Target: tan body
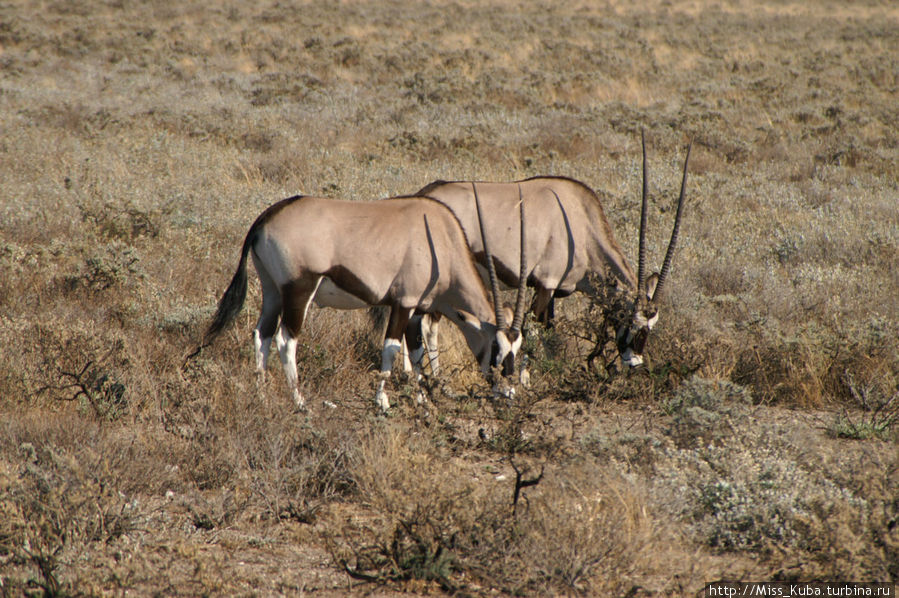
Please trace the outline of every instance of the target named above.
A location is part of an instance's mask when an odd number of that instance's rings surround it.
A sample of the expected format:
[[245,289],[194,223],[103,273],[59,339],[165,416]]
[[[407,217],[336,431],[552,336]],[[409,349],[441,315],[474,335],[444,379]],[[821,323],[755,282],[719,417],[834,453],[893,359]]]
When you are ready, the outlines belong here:
[[[640,240],[640,259],[638,275],[634,274],[612,232],[598,196],[585,184],[569,178],[543,176],[512,182],[477,182],[477,189],[484,211],[490,216],[485,221],[485,233],[495,261],[498,276],[506,285],[517,286],[520,282],[517,266],[519,259],[519,237],[515,231],[519,221],[515,216],[520,196],[529,214],[526,245],[528,268],[527,284],[537,289],[531,309],[541,322],[551,323],[554,297],[564,297],[576,291],[592,293],[588,277],[593,274],[604,280],[618,282],[622,293],[628,297],[627,320],[615,323],[617,345],[623,361],[631,366],[641,365],[643,347],[649,331],[658,319],[657,291],[661,289],[673,254],[684,196],[689,150],[684,165],[684,172],[674,229],[661,273],[646,277],[644,269],[646,208],[646,156],[644,143],[643,154],[643,195]],[[471,182],[436,181],[421,189],[417,194],[433,198],[449,207],[459,218],[476,259],[485,266],[486,260],[475,208]],[[421,336],[427,340],[432,366],[437,362],[437,321],[432,318],[423,320]]]
[[[613,277],[629,288],[636,289],[637,280],[611,230],[598,197],[589,187],[575,180],[559,177],[538,177],[514,182],[477,182],[477,190],[485,210],[489,215],[487,233],[500,280],[508,286],[518,287],[519,242],[517,230],[519,223],[517,215],[520,189],[530,217],[527,239],[527,249],[529,268],[527,283],[538,291],[532,308],[537,312],[544,310],[553,295],[565,296],[577,290],[588,291],[587,274],[594,272]],[[477,260],[484,265],[484,254],[470,182],[438,182],[423,187],[417,194],[430,197],[448,206],[458,217]]]
[[279,289],[308,286],[323,277],[344,295],[338,297],[318,291],[315,301],[319,306],[353,309],[376,304],[454,315],[459,308],[484,321],[493,319],[493,307],[466,248],[466,239],[454,218],[439,203],[418,199],[391,199],[380,202],[360,202],[308,197],[289,202],[268,219],[260,229],[253,247],[253,256],[258,265],[265,264],[265,272]]
[[[388,375],[413,311],[444,315],[458,325],[483,371],[488,371],[491,356],[497,357],[496,340],[499,333],[494,307],[476,267],[463,232],[454,214],[442,204],[426,198],[400,198],[371,202],[357,202],[298,196],[283,200],[264,211],[252,225],[244,241],[240,263],[203,341],[208,345],[239,312],[246,296],[246,256],[251,255],[263,289],[262,308],[254,335],[258,371],[264,374],[271,341],[275,339],[293,397],[300,406],[305,402],[298,386],[295,356],[297,339],[313,298],[319,306],[353,309],[374,305],[390,306],[391,314],[382,355],[382,374]],[[382,379],[376,398],[383,409],[388,407]]]

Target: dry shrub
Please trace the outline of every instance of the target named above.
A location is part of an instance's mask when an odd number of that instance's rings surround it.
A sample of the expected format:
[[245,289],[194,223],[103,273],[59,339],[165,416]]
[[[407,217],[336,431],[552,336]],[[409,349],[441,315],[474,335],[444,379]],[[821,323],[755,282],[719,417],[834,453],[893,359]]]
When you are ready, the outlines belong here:
[[[416,431],[403,424],[391,422],[361,436],[350,468],[361,498],[370,513],[363,524],[348,525],[329,538],[333,558],[356,578],[382,582],[435,583],[447,591],[488,592],[490,588],[517,594],[622,592],[630,588],[635,571],[652,569],[652,558],[639,558],[645,549],[656,541],[660,528],[653,522],[637,487],[594,461],[574,462],[547,469],[540,476],[534,468],[516,468],[523,475],[495,476],[471,462],[459,458],[425,431]],[[519,503],[512,504],[518,481]]]
[[355,482],[349,470],[348,460],[355,443],[355,432],[335,422],[322,419],[314,423],[291,417],[273,418],[271,413],[257,411],[256,415],[248,414],[232,438],[231,456],[241,455],[237,474],[248,483],[253,496],[251,504],[257,508],[260,517],[271,520],[292,519],[305,523],[313,521],[321,505],[356,493]]
[[[776,423],[754,424],[753,418],[720,420],[724,433],[715,443],[672,451],[653,445],[658,476],[654,496],[690,525],[698,540],[720,554],[751,554],[761,558],[778,578],[805,580],[820,578],[889,579],[897,544],[895,497],[896,455],[873,456],[869,450],[832,447],[819,442],[820,432],[798,431]],[[880,483],[870,484],[872,471],[878,471]]]
[[825,372],[816,346],[808,344],[807,339],[799,338],[781,344],[751,347],[741,354],[734,372],[734,381],[758,389],[759,399],[769,403],[780,403],[805,407],[821,407],[825,398],[822,393],[822,377]]
[[[19,465],[0,467],[0,553],[0,557],[12,566],[4,577],[12,582],[12,587],[39,588],[47,595],[57,595],[71,591],[65,578],[78,565],[79,557],[88,545],[106,543],[132,529],[137,502],[131,500],[117,489],[116,471],[109,456],[92,448],[82,435],[77,443],[70,446],[60,446],[44,437],[36,438],[34,442],[21,442],[18,447]],[[9,447],[4,447],[6,455],[12,453]]]
[[173,447],[172,460],[188,481],[202,491],[239,487],[251,495],[244,504],[247,517],[276,521],[280,518],[310,519],[321,503],[353,492],[352,482],[346,474],[346,455],[353,443],[353,431],[330,419],[327,410],[307,415],[299,414],[281,385],[265,385],[257,390],[253,377],[241,388],[228,387],[229,377],[203,357],[191,362],[187,372],[189,380],[173,379],[164,390],[164,405],[160,415]]
[[752,401],[751,393],[745,388],[727,381],[711,381],[694,376],[682,384],[670,399],[663,404],[663,410],[671,416],[671,423],[667,432],[680,447],[704,446],[721,442],[732,433],[748,416],[749,407]]
[[215,489],[231,483],[234,477],[236,468],[229,442],[231,436],[230,432],[235,424],[234,418],[228,418],[209,401],[197,401],[181,405],[173,404],[165,410],[163,422],[166,430],[172,435],[173,457],[177,465],[190,484],[201,490]]
[[30,403],[43,406],[56,405],[60,409],[67,403],[76,405],[81,411],[88,412],[101,419],[117,419],[127,411],[129,400],[127,381],[129,365],[125,342],[120,334],[112,330],[104,330],[102,337],[95,334],[93,321],[63,324],[52,322],[21,326],[24,336],[20,344],[22,367],[25,373],[25,387],[19,398],[27,398]]
[[362,526],[346,526],[331,542],[332,556],[343,567],[351,568],[361,577],[396,581],[418,579],[438,582],[451,588],[457,531],[471,525],[471,516],[475,509],[460,511],[452,507],[466,500],[474,502],[473,490],[482,488],[468,482],[458,469],[447,475],[445,453],[439,459],[426,439],[399,424],[386,423],[360,436],[351,464],[351,471],[361,499],[372,508],[373,516],[369,524]]
[[853,386],[859,383],[869,388],[879,396],[888,400],[897,384],[896,373],[899,369],[899,344],[896,340],[896,326],[876,316],[857,323],[848,322],[834,331],[812,323],[797,327],[790,333],[786,327],[768,326],[750,331],[750,340],[741,353],[733,374],[734,381],[752,388],[759,400],[803,407],[819,407],[831,401],[846,405],[854,405]]
[[91,249],[85,257],[81,272],[73,277],[65,277],[64,282],[66,290],[75,290],[80,284],[93,291],[103,291],[118,286],[124,286],[130,283],[133,284],[143,276],[140,261],[139,253],[132,247],[119,242],[111,242]]
[[750,287],[744,272],[729,265],[725,266],[713,263],[702,266],[697,273],[699,278],[698,282],[704,294],[713,297],[728,295],[737,296],[748,291]]
[[[7,351],[0,363],[0,396],[5,397],[7,401],[20,400],[27,395],[37,373],[30,363],[29,357],[19,351]],[[6,347],[14,347],[17,343],[21,343],[29,327],[26,322],[15,320],[2,314],[0,318],[0,342]]]
[[[601,467],[595,461],[565,467],[532,492],[518,519],[517,562],[529,574],[519,588],[547,595],[572,591],[589,595],[604,594],[621,595],[634,588],[636,574],[653,570],[654,559],[643,551],[659,550],[657,542],[664,529],[650,516],[644,499],[637,488],[611,469]],[[661,560],[663,550],[654,555]]]
[[128,206],[120,207],[111,202],[89,201],[83,201],[77,205],[83,221],[101,238],[116,240],[132,243],[142,237],[155,238],[159,235],[163,221],[169,217],[174,209],[172,204],[165,205],[160,208],[146,209],[142,207]]
[[597,403],[605,401],[634,400],[654,401],[658,396],[674,390],[685,378],[702,367],[712,367],[729,359],[719,339],[705,335],[696,323],[694,314],[680,314],[666,304],[662,317],[665,322],[650,334],[644,358],[647,367],[631,369],[622,364],[614,340],[618,325],[628,317],[625,299],[615,284],[590,276],[597,294],[577,295],[565,299],[561,308],[557,302],[556,319],[553,328],[545,328],[528,316],[522,353],[532,367],[532,383],[538,391],[549,397]]
[[787,580],[799,577],[806,579],[895,579],[899,573],[899,531],[897,527],[899,508],[888,496],[868,496],[864,503],[859,505],[860,499],[855,500],[816,496],[807,499],[808,513],[799,515],[793,523],[799,540],[792,549],[785,550],[784,567],[779,575]]

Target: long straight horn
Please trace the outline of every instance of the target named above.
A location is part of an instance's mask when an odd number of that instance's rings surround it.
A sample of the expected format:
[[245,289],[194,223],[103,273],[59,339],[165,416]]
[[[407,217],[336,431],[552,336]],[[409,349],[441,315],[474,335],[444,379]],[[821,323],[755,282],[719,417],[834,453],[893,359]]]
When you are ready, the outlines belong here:
[[472,186],[478,219],[479,227],[484,249],[487,266],[492,292],[497,326],[501,329],[505,327],[502,309],[499,300],[499,287],[493,257],[488,244],[486,237],[482,214],[481,206],[474,181]]
[[646,244],[645,240],[647,220],[648,208],[647,196],[648,192],[647,175],[647,167],[645,137],[645,132],[641,129],[642,163],[642,201],[639,234],[638,267],[638,293],[644,292],[646,281],[645,255],[646,251]]
[[687,180],[688,164],[693,141],[691,139],[684,162],[682,183],[676,212],[674,226],[655,290],[652,298],[654,302],[661,296],[661,289],[669,271],[676,245],[679,229],[685,195],[685,189]]
[[526,246],[526,227],[524,209],[524,203],[520,184],[518,185],[519,195],[520,223],[520,258],[519,283],[513,320],[511,326],[511,330],[515,332],[520,332],[524,317],[525,297],[526,293],[527,271]]

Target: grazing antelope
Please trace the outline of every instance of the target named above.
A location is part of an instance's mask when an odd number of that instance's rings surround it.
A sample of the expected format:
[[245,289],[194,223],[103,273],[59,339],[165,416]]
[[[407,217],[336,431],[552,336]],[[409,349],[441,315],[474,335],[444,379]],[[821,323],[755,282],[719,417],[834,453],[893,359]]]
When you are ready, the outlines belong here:
[[[540,321],[549,323],[552,317],[554,297],[566,297],[575,291],[595,294],[599,290],[590,287],[589,275],[594,274],[607,281],[612,276],[622,287],[623,306],[615,323],[617,348],[623,362],[632,367],[642,364],[645,345],[649,333],[658,320],[658,305],[676,245],[684,198],[691,143],[684,162],[682,181],[673,230],[661,271],[647,277],[645,265],[645,232],[647,216],[647,180],[645,140],[641,134],[643,178],[641,218],[639,238],[638,274],[635,276],[613,235],[597,194],[584,184],[570,178],[542,176],[511,183],[481,182],[477,186],[485,207],[490,209],[491,219],[487,229],[498,275],[506,285],[515,286],[520,284],[519,274],[514,269],[519,250],[510,231],[515,225],[514,208],[521,192],[528,207],[530,223],[527,240],[530,270],[526,283],[537,290],[531,308]],[[476,211],[471,190],[473,183],[434,181],[415,194],[430,197],[450,207],[459,219],[470,243],[470,247],[479,263],[487,265],[490,261],[484,250],[485,237],[476,223]],[[437,370],[437,334],[439,317],[424,316],[417,336],[424,339],[428,347],[432,370]]]
[[507,327],[504,310],[497,305],[498,289],[494,284],[492,302],[478,272],[459,221],[447,207],[428,198],[408,197],[372,202],[345,201],[296,195],[276,203],[258,215],[245,237],[237,270],[222,297],[201,346],[208,346],[239,313],[247,295],[247,256],[251,254],[262,288],[262,309],[253,335],[257,371],[263,378],[272,341],[274,337],[292,396],[298,407],[304,408],[305,400],[299,389],[296,359],[297,338],[313,301],[319,306],[350,310],[377,304],[392,307],[382,353],[381,379],[375,400],[384,411],[390,406],[384,387],[413,311],[444,315],[459,327],[483,372],[488,373],[492,365],[501,365],[510,372],[520,341],[524,285],[519,288],[520,313],[513,316],[511,327]]

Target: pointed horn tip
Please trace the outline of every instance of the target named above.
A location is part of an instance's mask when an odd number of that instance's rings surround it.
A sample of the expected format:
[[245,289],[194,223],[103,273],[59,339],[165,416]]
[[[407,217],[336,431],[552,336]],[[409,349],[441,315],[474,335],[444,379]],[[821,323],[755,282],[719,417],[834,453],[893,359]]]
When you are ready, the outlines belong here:
[[653,296],[652,301],[656,302],[661,295],[661,291],[665,282],[671,266],[678,238],[680,221],[682,214],[682,209],[685,198],[685,192],[687,177],[689,159],[694,139],[690,138],[684,163],[683,176],[672,233],[666,253]]
[[683,172],[680,194],[678,205],[678,220],[680,213],[680,206],[684,199],[685,190],[687,178],[689,161],[691,153],[693,142],[692,137],[688,145],[684,161]]
[[637,283],[638,289],[643,289],[646,281],[646,269],[645,265],[646,257],[646,228],[648,216],[648,189],[647,164],[645,138],[645,131],[641,127],[642,168],[641,212],[638,251],[638,268]]

